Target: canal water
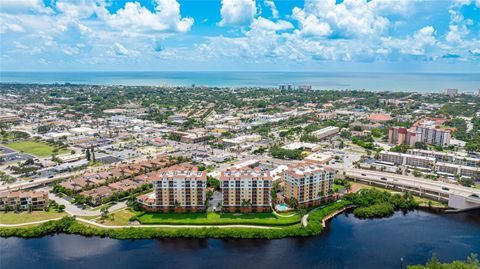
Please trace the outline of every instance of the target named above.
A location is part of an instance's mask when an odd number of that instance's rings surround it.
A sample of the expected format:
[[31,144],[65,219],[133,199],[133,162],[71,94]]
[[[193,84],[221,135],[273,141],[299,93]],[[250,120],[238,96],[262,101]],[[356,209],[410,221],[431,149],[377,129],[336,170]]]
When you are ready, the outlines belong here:
[[217,269],[224,268],[401,268],[401,257],[404,265],[423,263],[434,253],[443,261],[463,259],[470,253],[480,253],[480,212],[456,214],[435,214],[423,211],[414,211],[406,214],[399,212],[389,218],[366,220],[355,218],[352,214],[344,213],[332,219],[326,230],[319,237],[305,238],[291,238],[275,240],[247,240],[185,239],[133,240],[120,240],[72,235],[56,235],[36,239],[4,238],[0,239],[0,268],[5,269],[16,268],[55,269],[66,268],[70,269],[79,268],[203,268]]

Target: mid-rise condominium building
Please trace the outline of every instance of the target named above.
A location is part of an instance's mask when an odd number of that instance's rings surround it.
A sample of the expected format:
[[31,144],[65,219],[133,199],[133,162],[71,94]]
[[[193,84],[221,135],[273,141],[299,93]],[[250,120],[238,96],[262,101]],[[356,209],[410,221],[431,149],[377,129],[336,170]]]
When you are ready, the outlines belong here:
[[329,197],[333,192],[334,170],[315,164],[303,162],[296,165],[291,166],[283,172],[283,175],[285,183],[285,190],[284,194],[288,200],[294,198],[298,201],[298,204],[306,206],[317,205],[323,200]]
[[414,155],[418,155],[427,157],[431,157],[435,158],[437,162],[443,162],[448,163],[465,166],[480,168],[480,158],[469,157],[465,154],[461,155],[460,153],[452,153],[435,151],[418,149],[410,149],[406,152]]
[[11,210],[26,210],[30,209],[34,210],[45,209],[48,205],[48,193],[44,191],[12,191],[8,192],[0,193],[0,209],[5,209],[6,207]]
[[225,211],[271,211],[271,191],[273,178],[268,170],[261,169],[260,167],[251,168],[247,166],[248,167],[236,168],[230,168],[222,172],[219,179],[221,183],[222,197],[222,209]]
[[392,163],[396,165],[405,165],[413,167],[423,168],[433,170],[435,167],[435,158],[416,155],[399,153],[397,152],[381,151],[380,153],[381,161],[386,162]]
[[404,127],[391,127],[389,130],[389,144],[398,145],[405,144],[411,146],[409,147],[414,147],[416,142],[420,142],[421,137],[415,132]]
[[147,180],[153,183],[155,192],[153,194],[141,196],[137,200],[146,210],[155,211],[166,211],[170,210],[181,211],[201,211],[205,210],[206,189],[206,171],[199,171],[198,167],[184,164],[164,168],[154,173]]
[[422,142],[426,144],[439,146],[443,147],[447,147],[450,145],[451,135],[451,129],[441,128],[432,121],[426,121],[409,129],[402,127],[391,127],[389,130],[389,143],[394,145],[398,145],[405,144],[414,147],[416,142]]
[[421,142],[431,145],[435,145],[443,147],[447,147],[450,145],[451,135],[451,131],[448,129],[443,129],[438,126],[432,126],[427,124],[423,124],[417,127],[416,128],[416,132],[421,135]]

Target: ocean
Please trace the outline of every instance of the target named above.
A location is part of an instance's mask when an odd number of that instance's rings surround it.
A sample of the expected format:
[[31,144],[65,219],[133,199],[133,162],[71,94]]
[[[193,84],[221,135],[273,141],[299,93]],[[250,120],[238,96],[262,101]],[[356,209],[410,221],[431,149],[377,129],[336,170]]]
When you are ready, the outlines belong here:
[[433,73],[384,73],[298,72],[0,72],[0,83],[32,83],[47,84],[60,83],[110,85],[127,85],[150,86],[166,85],[171,86],[188,86],[192,85],[218,87],[277,87],[281,84],[290,84],[294,86],[303,85],[311,85],[313,89],[324,90],[344,90],[391,91],[424,92],[439,92],[446,88],[454,88],[464,92],[476,92],[480,87],[480,73],[453,73],[449,74]]

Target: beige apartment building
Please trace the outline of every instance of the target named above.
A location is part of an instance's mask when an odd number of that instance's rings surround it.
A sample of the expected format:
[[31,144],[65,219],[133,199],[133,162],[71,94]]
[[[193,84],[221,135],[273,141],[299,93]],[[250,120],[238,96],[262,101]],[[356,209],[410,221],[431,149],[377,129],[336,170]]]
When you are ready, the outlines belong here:
[[222,172],[219,179],[221,183],[222,197],[222,210],[231,212],[238,211],[246,212],[257,211],[271,211],[271,191],[273,179],[268,170],[264,170],[258,167],[252,168],[248,167],[234,168],[230,168]]
[[4,210],[6,206],[11,210],[28,210],[31,205],[31,209],[35,210],[44,209],[48,207],[48,203],[49,201],[48,197],[48,193],[44,191],[12,191],[8,192],[0,193],[0,209]]
[[180,212],[187,211],[201,211],[205,210],[206,189],[206,171],[199,171],[197,166],[183,164],[164,168],[152,174],[147,180],[153,183],[155,192],[153,194],[140,196],[137,200],[147,211],[168,211],[172,210]]
[[287,199],[295,198],[298,202],[299,205],[310,206],[320,204],[322,200],[329,198],[333,192],[334,170],[315,164],[303,162],[296,165],[291,166],[286,170],[284,172],[285,190],[284,194]]

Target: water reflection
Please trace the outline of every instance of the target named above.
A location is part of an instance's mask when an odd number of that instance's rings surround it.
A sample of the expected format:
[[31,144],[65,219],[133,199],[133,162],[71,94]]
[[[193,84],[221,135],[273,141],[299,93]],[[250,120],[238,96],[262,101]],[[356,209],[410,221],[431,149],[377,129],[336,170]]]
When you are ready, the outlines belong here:
[[385,268],[398,268],[403,257],[406,264],[424,263],[434,252],[445,261],[463,259],[472,252],[480,253],[480,219],[476,212],[457,214],[434,214],[422,211],[414,211],[404,215],[400,211],[389,218],[361,220],[348,213],[335,217],[321,235],[314,237],[271,240],[222,239],[170,239],[148,240],[115,240],[95,237],[91,238],[72,235],[58,235],[28,240],[16,238],[0,239],[0,269],[17,268],[54,269],[91,268],[114,269],[129,268],[210,268],[214,269],[225,268]]
[[80,236],[73,235],[61,235],[59,236],[52,236],[47,242],[46,248],[48,252],[53,253],[61,257],[66,260],[83,258],[92,256],[97,255],[104,255],[108,253],[112,253],[118,251],[121,241],[105,238],[94,237],[87,240],[83,240],[84,238]]

